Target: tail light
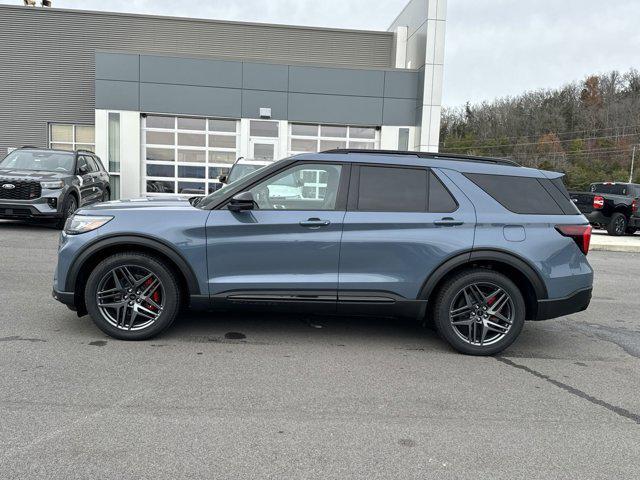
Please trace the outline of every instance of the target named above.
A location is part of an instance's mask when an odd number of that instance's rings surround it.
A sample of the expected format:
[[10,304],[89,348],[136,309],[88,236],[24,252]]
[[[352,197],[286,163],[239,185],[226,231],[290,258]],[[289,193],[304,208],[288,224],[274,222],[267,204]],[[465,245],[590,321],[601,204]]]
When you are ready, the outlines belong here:
[[593,201],[593,208],[596,209],[602,209],[604,206],[604,197],[600,196],[594,196]]
[[586,255],[589,249],[592,230],[591,225],[558,225],[554,228],[563,236],[572,238],[583,253]]
[[634,199],[632,203],[632,208],[631,206],[632,212],[632,214],[635,216],[637,214],[638,210],[638,200],[636,199]]

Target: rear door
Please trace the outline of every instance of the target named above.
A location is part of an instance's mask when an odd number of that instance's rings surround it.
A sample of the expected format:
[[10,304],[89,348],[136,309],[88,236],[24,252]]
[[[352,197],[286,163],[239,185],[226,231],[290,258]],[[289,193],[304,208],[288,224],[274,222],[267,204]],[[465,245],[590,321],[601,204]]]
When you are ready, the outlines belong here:
[[347,210],[344,222],[340,259],[339,284],[339,300],[345,303],[345,311],[349,310],[348,302],[357,297],[358,301],[372,303],[406,299],[416,299],[422,286],[433,270],[450,257],[462,251],[469,251],[474,243],[475,211],[472,204],[456,186],[442,172],[421,167],[403,166],[353,165]]

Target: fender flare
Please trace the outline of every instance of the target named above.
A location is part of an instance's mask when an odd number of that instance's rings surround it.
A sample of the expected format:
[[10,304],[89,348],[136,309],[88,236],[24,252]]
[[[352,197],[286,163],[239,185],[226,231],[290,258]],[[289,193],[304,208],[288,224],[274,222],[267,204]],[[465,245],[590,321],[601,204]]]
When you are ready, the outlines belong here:
[[119,245],[126,247],[131,245],[144,247],[158,252],[169,258],[178,268],[181,274],[184,276],[190,295],[196,295],[200,294],[200,290],[197,279],[191,267],[181,254],[168,244],[159,239],[137,234],[119,234],[111,236],[102,237],[89,244],[77,255],[69,269],[65,285],[65,290],[70,292],[74,291],[76,282],[80,271],[88,259],[103,249]]
[[508,265],[514,268],[523,274],[529,281],[533,287],[538,300],[548,299],[548,293],[545,284],[538,271],[525,260],[512,252],[496,249],[479,249],[459,253],[445,261],[437,267],[425,282],[419,293],[419,299],[428,299],[435,288],[446,275],[456,268],[464,264],[476,261],[497,261]]

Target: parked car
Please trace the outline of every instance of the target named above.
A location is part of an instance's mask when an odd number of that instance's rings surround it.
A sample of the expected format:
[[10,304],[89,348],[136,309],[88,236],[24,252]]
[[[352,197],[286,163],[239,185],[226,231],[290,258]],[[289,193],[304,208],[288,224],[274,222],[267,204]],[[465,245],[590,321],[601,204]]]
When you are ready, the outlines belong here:
[[38,220],[55,220],[59,229],[63,227],[68,217],[79,207],[84,207],[96,202],[109,200],[110,194],[109,177],[100,160],[93,152],[83,150],[71,151],[25,147],[13,151],[0,161],[0,218],[7,219]]
[[[88,312],[97,326],[112,337],[128,340],[149,339],[172,325],[181,305],[214,310],[235,307],[310,311],[314,313],[403,316],[433,321],[441,336],[460,352],[477,355],[495,354],[510,345],[519,334],[526,320],[550,319],[586,309],[591,299],[593,272],[587,260],[591,227],[569,199],[560,174],[521,167],[509,161],[442,154],[348,150],[303,154],[273,163],[203,198],[196,206],[187,201],[154,198],[105,203],[81,209],[67,221],[61,240],[52,295],[82,315]],[[285,199],[271,194],[283,180],[298,187],[298,195]]]
[[221,183],[226,184],[234,182],[252,172],[270,164],[274,162],[266,160],[247,159],[243,157],[239,157],[231,168],[228,174],[219,176],[218,179]]
[[638,204],[640,200],[640,185],[629,183],[604,182],[591,184],[588,192],[571,192],[571,199],[594,227],[606,229],[609,235],[618,236],[628,234],[634,234],[640,226],[640,215],[638,211]]

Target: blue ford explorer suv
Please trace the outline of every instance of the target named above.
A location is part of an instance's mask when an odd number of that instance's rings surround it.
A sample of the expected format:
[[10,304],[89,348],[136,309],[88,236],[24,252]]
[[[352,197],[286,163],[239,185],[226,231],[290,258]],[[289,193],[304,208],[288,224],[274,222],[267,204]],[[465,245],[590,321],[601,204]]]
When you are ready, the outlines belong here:
[[118,339],[141,340],[159,334],[173,323],[182,305],[213,310],[232,307],[280,308],[289,311],[308,309],[315,313],[405,316],[433,322],[441,336],[460,352],[478,355],[494,354],[512,344],[527,321],[548,319],[587,309],[591,297],[593,272],[586,258],[592,229],[571,201],[558,173],[525,168],[506,160],[411,152],[335,150],[294,156],[262,168],[204,198],[187,200],[154,198],[102,203],[76,211],[61,235],[58,262],[54,282],[54,297],[83,315],[89,313],[99,329]]

